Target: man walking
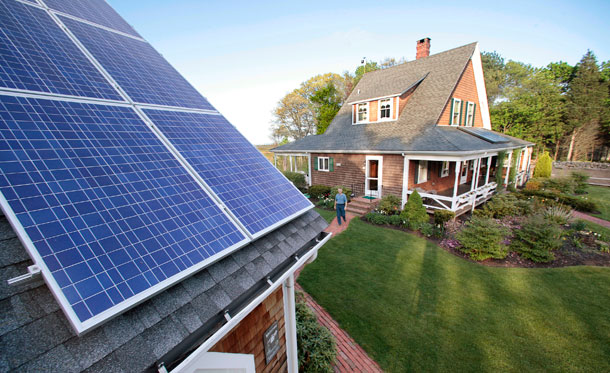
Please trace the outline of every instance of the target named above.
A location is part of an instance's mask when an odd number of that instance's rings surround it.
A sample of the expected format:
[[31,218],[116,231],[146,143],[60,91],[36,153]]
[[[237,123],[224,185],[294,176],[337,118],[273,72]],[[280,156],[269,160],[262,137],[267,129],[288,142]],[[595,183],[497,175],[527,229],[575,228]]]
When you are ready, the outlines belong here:
[[337,193],[335,197],[335,207],[337,214],[337,219],[339,227],[341,224],[341,218],[342,216],[344,222],[346,222],[345,208],[347,203],[347,197],[343,192],[341,188],[339,188]]

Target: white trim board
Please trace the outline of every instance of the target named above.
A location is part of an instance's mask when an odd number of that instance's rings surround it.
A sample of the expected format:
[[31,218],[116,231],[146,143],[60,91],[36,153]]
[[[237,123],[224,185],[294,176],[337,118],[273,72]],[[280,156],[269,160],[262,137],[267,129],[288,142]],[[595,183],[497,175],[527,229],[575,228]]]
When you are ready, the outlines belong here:
[[479,47],[479,43],[477,43],[473,54],[471,60],[472,62],[475,80],[475,84],[477,89],[479,105],[479,109],[481,113],[482,122],[485,129],[491,130],[491,124],[486,89],[484,78],[483,71],[481,56]]

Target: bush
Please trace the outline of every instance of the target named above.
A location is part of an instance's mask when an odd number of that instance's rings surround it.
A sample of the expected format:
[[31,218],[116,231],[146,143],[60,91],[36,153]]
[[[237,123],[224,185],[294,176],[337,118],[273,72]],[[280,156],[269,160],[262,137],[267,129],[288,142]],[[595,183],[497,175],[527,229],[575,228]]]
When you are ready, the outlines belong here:
[[336,357],[336,344],[334,338],[328,329],[319,324],[314,314],[305,303],[301,293],[297,293],[297,301],[295,307],[296,311],[297,339],[299,368],[299,372],[324,372],[333,373],[332,365]]
[[402,212],[401,213],[401,217],[406,221],[409,228],[413,230],[417,229],[421,224],[429,222],[429,218],[426,210],[423,204],[421,197],[415,189],[409,197]]
[[502,174],[503,174],[504,164],[506,156],[506,151],[502,151],[498,153],[497,160],[497,164],[496,173],[495,177],[497,186],[495,190],[499,191],[503,190],[504,178]]
[[502,218],[508,216],[520,215],[521,209],[517,205],[518,200],[514,194],[510,193],[505,193],[503,194],[498,194],[494,196],[487,202],[483,206],[479,211],[477,215],[483,216],[491,218]]
[[401,226],[405,223],[404,222],[403,218],[399,215],[392,215],[390,216],[389,217],[389,223],[394,226]]
[[530,180],[526,183],[525,188],[527,190],[531,190],[533,191],[540,190],[543,185],[540,181],[532,179],[533,180]]
[[573,223],[570,225],[570,229],[572,229],[576,231],[582,231],[586,229],[586,224],[585,222],[581,220],[577,220],[577,221]]
[[518,211],[518,215],[528,215],[534,212],[534,208],[533,203],[529,200],[519,200],[519,199],[515,202],[515,206]]
[[434,223],[437,225],[441,225],[439,226],[444,227],[445,223],[446,223],[455,218],[455,214],[453,211],[447,210],[435,210],[434,213]]
[[512,153],[511,162],[509,166],[508,188],[511,192],[516,190],[516,186],[517,164],[517,159],[521,150],[519,149],[514,149]]
[[418,229],[422,235],[423,235],[427,237],[431,237],[433,236],[439,238],[442,236],[442,230],[438,227],[432,224],[428,223],[422,223],[419,227]]
[[385,195],[381,200],[377,208],[382,211],[389,215],[397,213],[400,208],[402,202],[400,198],[396,196],[392,195]]
[[552,160],[548,152],[544,152],[540,157],[537,162],[535,167],[533,176],[536,178],[540,177],[541,178],[550,178],[552,171]]
[[567,223],[571,217],[572,213],[571,209],[566,207],[562,205],[558,205],[554,206],[549,206],[542,212],[542,216],[548,221],[554,222],[554,223],[562,225]]
[[524,190],[520,192],[525,195],[537,196],[551,201],[555,201],[571,207],[579,211],[588,212],[593,212],[597,210],[597,205],[592,201],[583,198],[560,193],[555,193],[551,191],[542,190],[536,191]]
[[578,172],[572,172],[571,174],[571,178],[573,181],[575,186],[574,189],[574,193],[579,194],[585,194],[587,190],[588,186],[588,181],[590,177],[586,173]]
[[343,186],[342,186],[338,185],[340,186],[335,186],[330,189],[330,193],[329,198],[330,198],[334,200],[339,188],[342,189],[343,193],[347,196],[348,202],[352,199],[351,198],[352,191],[350,188]]
[[574,191],[575,185],[574,181],[570,178],[551,178],[543,180],[543,184],[544,188],[552,190],[556,190],[562,193],[568,194],[572,194]]
[[390,224],[390,216],[378,213],[372,212],[365,214],[365,219],[370,222],[374,224],[379,225]]
[[523,225],[521,229],[514,231],[514,235],[511,247],[523,257],[531,260],[535,262],[550,262],[554,260],[554,256],[552,251],[561,247],[561,229],[557,223],[545,219],[540,216],[533,215]]
[[474,216],[470,221],[466,223],[464,228],[457,234],[457,238],[462,246],[460,250],[466,253],[474,260],[484,260],[490,258],[501,259],[505,258],[507,254],[507,247],[502,243],[505,237],[508,233],[508,230],[497,223],[493,220],[488,218]]
[[328,209],[333,209],[334,207],[334,199],[328,198],[322,198],[318,200],[316,204],[317,206],[324,207]]
[[330,194],[330,187],[323,185],[311,185],[313,186],[309,187],[308,192],[310,196],[316,198],[320,198],[321,196],[325,196]]
[[301,173],[297,172],[285,171],[283,173],[285,177],[289,180],[301,191],[305,191],[307,184],[305,180],[305,175]]

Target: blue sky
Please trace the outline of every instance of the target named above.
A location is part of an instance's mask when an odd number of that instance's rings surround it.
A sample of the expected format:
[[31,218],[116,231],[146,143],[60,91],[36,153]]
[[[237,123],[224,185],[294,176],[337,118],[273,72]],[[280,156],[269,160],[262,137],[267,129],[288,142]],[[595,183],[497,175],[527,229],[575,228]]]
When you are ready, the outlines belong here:
[[575,65],[589,48],[594,52],[600,61],[610,60],[610,26],[608,20],[610,1],[531,1],[486,2],[335,1],[277,2],[255,1],[214,1],[108,0],[110,4],[158,50],[254,144],[270,143],[269,128],[273,109],[280,98],[314,75],[330,72],[354,71],[363,56],[370,60],[381,60],[387,57],[415,59],[415,41],[426,36],[431,38],[431,53],[436,53],[478,40],[482,51],[497,51],[506,58],[541,66],[561,60]]

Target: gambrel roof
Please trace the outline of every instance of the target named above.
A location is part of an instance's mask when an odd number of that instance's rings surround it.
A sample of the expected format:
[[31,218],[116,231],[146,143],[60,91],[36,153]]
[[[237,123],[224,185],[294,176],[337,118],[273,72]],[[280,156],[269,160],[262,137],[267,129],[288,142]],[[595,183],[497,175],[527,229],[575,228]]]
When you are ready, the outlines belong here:
[[[325,134],[306,137],[271,150],[277,152],[456,152],[501,149],[528,145],[526,141],[499,134],[507,140],[500,143],[492,143],[454,127],[436,125],[443,111],[474,53],[478,53],[477,42],[385,69],[373,71],[365,74],[350,95],[329,126]],[[396,121],[356,124],[352,124],[352,104],[377,98],[398,95],[412,88],[416,88]]]

